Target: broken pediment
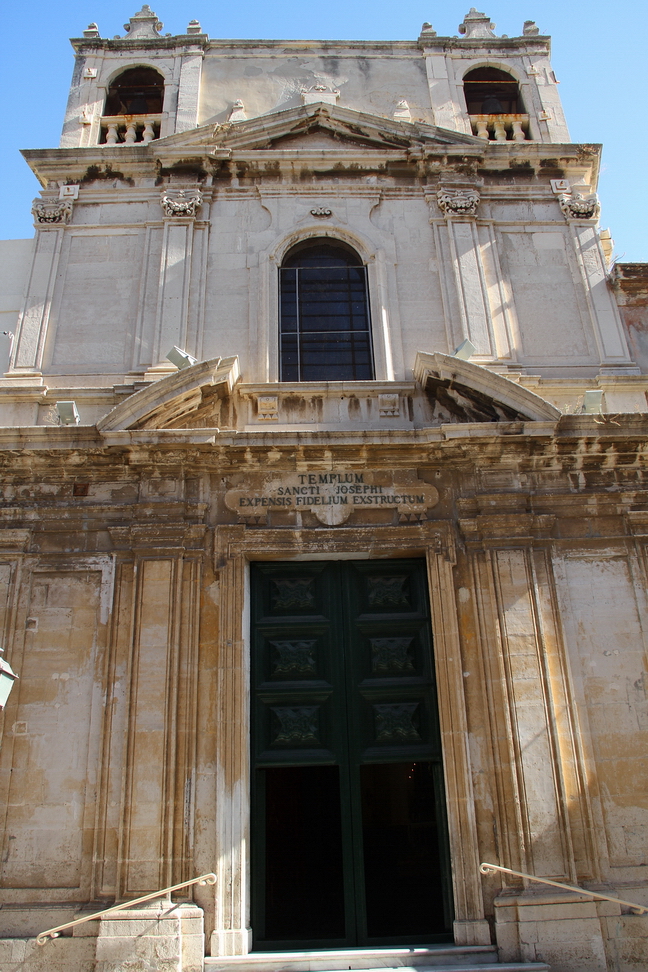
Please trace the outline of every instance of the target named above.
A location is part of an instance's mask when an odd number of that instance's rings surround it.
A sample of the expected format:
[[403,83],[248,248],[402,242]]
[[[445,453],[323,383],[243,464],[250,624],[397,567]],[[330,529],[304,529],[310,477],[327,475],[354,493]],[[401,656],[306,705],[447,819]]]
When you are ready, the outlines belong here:
[[528,421],[556,421],[561,415],[560,410],[544,399],[520,385],[481,366],[456,357],[439,353],[417,352],[413,374],[427,395],[434,414],[434,424]]
[[191,131],[175,134],[151,143],[156,152],[205,149],[219,155],[226,151],[273,150],[297,146],[299,140],[316,137],[322,141],[311,147],[318,148],[363,147],[384,150],[390,149],[403,151],[425,148],[461,146],[483,152],[484,141],[471,135],[445,130],[432,125],[399,121],[334,105],[319,103],[297,107],[219,126],[206,125]]
[[239,377],[238,356],[226,358],[212,358],[171,374],[147,386],[118,405],[97,422],[97,429],[101,432],[125,431],[147,429],[216,428],[224,424],[229,425],[229,408],[223,408],[223,403],[229,405],[234,386]]

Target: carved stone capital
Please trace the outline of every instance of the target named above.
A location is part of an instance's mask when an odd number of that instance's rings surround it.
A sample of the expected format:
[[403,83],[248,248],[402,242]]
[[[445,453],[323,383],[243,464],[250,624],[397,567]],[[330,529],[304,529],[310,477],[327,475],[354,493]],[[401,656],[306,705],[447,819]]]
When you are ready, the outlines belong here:
[[599,202],[598,195],[593,192],[586,195],[577,191],[573,191],[570,193],[561,193],[558,198],[561,209],[567,219],[592,219],[598,217],[600,207]]
[[180,190],[176,193],[172,195],[166,190],[162,193],[160,202],[165,216],[170,217],[196,218],[198,208],[202,205],[202,192],[198,189],[193,189],[193,195],[187,196],[186,190]]
[[480,194],[476,189],[468,188],[461,189],[441,188],[437,191],[437,199],[439,206],[446,217],[466,216],[475,217],[477,210],[480,200]]
[[71,216],[73,207],[73,203],[71,199],[50,203],[46,203],[39,200],[35,200],[32,206],[32,213],[37,223],[48,224],[64,224],[68,222]]

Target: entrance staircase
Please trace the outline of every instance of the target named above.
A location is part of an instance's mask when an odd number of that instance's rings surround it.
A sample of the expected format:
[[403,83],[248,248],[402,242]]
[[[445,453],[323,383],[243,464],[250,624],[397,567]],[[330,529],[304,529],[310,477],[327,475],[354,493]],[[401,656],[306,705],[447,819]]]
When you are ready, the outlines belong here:
[[441,945],[426,947],[371,949],[358,948],[343,950],[272,952],[255,952],[242,956],[209,957],[205,958],[205,972],[398,972],[403,969],[415,969],[419,972],[550,972],[550,966],[543,963],[498,963],[497,950],[492,946],[465,946]]

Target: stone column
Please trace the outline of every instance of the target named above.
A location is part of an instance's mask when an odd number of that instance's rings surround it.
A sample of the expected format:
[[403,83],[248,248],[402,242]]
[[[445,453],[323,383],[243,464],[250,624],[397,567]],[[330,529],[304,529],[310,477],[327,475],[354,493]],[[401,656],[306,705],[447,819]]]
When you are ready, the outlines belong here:
[[36,220],[37,234],[26,299],[18,324],[8,375],[12,377],[40,375],[60,254],[64,237],[65,225],[72,211],[72,201],[65,200],[54,203],[35,202],[32,210]]

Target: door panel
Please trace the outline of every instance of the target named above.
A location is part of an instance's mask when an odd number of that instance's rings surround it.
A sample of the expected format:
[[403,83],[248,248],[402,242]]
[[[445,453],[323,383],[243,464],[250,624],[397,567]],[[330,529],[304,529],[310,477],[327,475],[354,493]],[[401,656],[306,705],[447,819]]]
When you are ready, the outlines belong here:
[[258,564],[252,567],[253,928],[256,948],[314,947],[450,940],[451,909],[440,746],[425,569],[422,561],[391,561]]

